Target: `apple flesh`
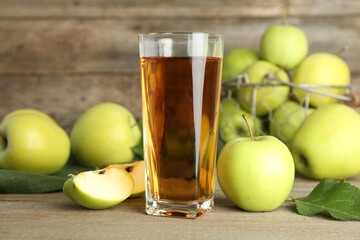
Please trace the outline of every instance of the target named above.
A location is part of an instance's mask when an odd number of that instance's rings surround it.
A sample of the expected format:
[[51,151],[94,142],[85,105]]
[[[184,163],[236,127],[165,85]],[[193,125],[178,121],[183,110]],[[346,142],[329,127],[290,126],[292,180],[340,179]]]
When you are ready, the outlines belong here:
[[81,115],[74,125],[70,135],[72,147],[72,151],[78,161],[82,166],[91,167],[98,167],[115,163],[122,163],[131,162],[134,158],[135,154],[132,149],[135,146],[141,141],[141,131],[133,115],[123,106],[113,103],[101,103],[90,108]]
[[242,209],[248,211],[272,211],[278,208],[287,198],[293,186],[295,172],[293,160],[290,152],[286,145],[276,138],[272,136],[260,136],[252,140],[249,138],[237,138],[227,143],[221,151],[218,162],[217,171],[219,184],[226,197],[237,206]]
[[120,203],[129,197],[133,191],[134,185],[133,179],[126,170],[110,166],[105,168],[93,171],[82,172],[74,176],[71,176],[65,183],[63,187],[63,192],[73,201],[83,207],[90,209],[104,209],[112,207]]
[[70,141],[66,132],[49,116],[41,112],[34,109],[21,109],[9,113],[2,119],[0,126],[0,168],[16,170],[44,174],[52,174],[58,172],[67,163],[70,153]]
[[261,39],[260,49],[262,58],[287,70],[290,70],[296,67],[306,56],[308,52],[308,41],[306,36],[304,32],[299,28],[295,26],[289,25],[274,25],[267,29],[263,35]]
[[305,176],[316,179],[329,178],[337,179],[344,178],[348,178],[356,175],[360,173],[360,114],[353,109],[343,104],[331,104],[317,109],[307,118],[304,121],[296,132],[290,146],[294,159],[296,170]]
[[[340,88],[316,88],[316,89],[335,94],[341,95],[345,95],[345,91],[344,89],[350,85],[350,71],[348,66],[344,60],[337,56],[332,54],[326,53],[314,53],[306,58],[299,66],[295,73],[292,81],[296,84],[304,84],[311,88],[312,87],[316,87],[318,85],[329,85],[340,86]],[[310,105],[314,107],[318,107],[329,104],[338,102],[338,100],[332,97],[329,97],[311,92],[310,97]],[[300,89],[294,89],[294,94],[298,101],[303,101],[308,92]]]
[[142,161],[136,161],[132,163],[124,164],[114,164],[110,165],[110,166],[126,170],[132,177],[134,181],[134,188],[129,198],[133,198],[141,196],[145,191],[145,167],[144,160],[140,160]]
[[[256,111],[255,115],[260,116],[264,116],[268,114],[278,108],[287,98],[289,91],[289,87],[285,86],[279,86],[277,82],[271,82],[275,86],[262,86],[257,88],[257,92],[255,102],[253,102],[254,86],[242,86],[238,89],[237,94],[238,100],[242,108],[251,113],[252,113],[252,108],[255,103]],[[270,75],[285,82],[289,82],[289,78],[286,72],[280,68],[268,62],[264,61],[257,61],[248,67],[246,73],[248,76],[250,84],[257,84],[268,83],[269,81],[265,76]]]

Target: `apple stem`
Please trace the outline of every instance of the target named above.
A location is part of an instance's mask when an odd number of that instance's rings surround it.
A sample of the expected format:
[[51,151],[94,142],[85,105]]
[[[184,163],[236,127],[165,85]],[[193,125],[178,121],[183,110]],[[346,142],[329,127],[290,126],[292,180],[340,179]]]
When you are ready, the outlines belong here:
[[284,3],[283,5],[282,3],[281,8],[281,13],[282,25],[287,25],[287,11]]
[[348,45],[344,45],[337,53],[336,55],[340,57],[343,53],[349,50],[349,46]]
[[248,128],[250,135],[251,141],[254,141],[255,140],[254,137],[252,129],[250,126],[250,125],[245,115],[246,114],[242,114],[242,116],[244,119]]

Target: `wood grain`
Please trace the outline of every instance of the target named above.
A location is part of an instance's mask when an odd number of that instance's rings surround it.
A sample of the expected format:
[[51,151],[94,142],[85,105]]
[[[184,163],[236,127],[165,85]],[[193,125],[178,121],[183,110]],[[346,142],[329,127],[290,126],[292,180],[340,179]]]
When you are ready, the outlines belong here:
[[127,18],[131,17],[142,18],[172,18],[175,16],[185,18],[233,18],[244,17],[263,18],[276,17],[280,16],[282,11],[280,6],[284,6],[289,16],[313,17],[358,15],[360,12],[360,2],[356,0],[319,0],[315,1],[311,0],[270,0],[266,1],[260,0],[213,0],[201,1],[185,0],[181,1],[171,0],[145,0],[141,1],[123,0],[59,0],[46,1],[42,0],[18,0],[15,2],[12,0],[2,0],[0,3],[0,17],[5,18],[102,18],[106,17],[111,18]]
[[125,0],[54,0],[50,2],[42,0],[0,0],[0,117],[12,110],[25,107],[32,107],[51,114],[63,126],[68,130],[81,112],[98,102],[113,101],[121,103],[130,109],[136,116],[140,116],[140,94],[137,34],[143,32],[166,31],[206,31],[222,33],[225,37],[226,52],[236,47],[258,48],[261,35],[267,27],[280,22],[281,8],[279,4],[284,2],[288,17],[288,22],[303,28],[309,39],[311,52],[325,51],[335,53],[344,45],[348,45],[350,50],[341,55],[350,66],[353,76],[353,86],[357,88],[360,71],[360,14],[359,1],[341,0],[320,1],[302,0],[272,1],[252,0],[225,0],[194,1],[156,0],[135,1]]
[[[324,216],[305,217],[297,214],[289,198],[280,208],[272,212],[252,213],[242,211],[234,207],[225,197],[217,184],[215,199],[215,208],[210,212],[194,220],[173,218],[155,217],[149,216],[144,213],[144,198],[130,199],[110,209],[97,211],[80,208],[72,202],[62,193],[34,195],[0,195],[0,212],[4,220],[0,225],[0,234],[3,239],[112,239],[155,239],[159,240],[176,239],[246,239],[275,239],[279,240],[286,239],[334,239],[353,240],[358,239],[360,232],[357,221],[344,222],[332,220]],[[302,197],[307,195],[318,182],[297,177],[291,195],[295,197]],[[360,186],[360,176],[350,180],[355,186]]]
[[[15,20],[0,20],[0,41],[3,45],[0,49],[0,75],[35,74],[49,74],[62,72],[69,73],[108,73],[139,72],[137,34],[142,32],[161,31],[184,31],[191,30],[216,32],[225,35],[226,52],[235,47],[246,47],[258,50],[261,36],[267,27],[280,22],[276,17],[265,21],[261,19],[240,19],[236,18],[224,19],[200,19],[194,18],[177,20],[175,16],[172,20],[165,20],[161,18],[145,20],[141,18],[124,19],[80,20],[75,19]],[[310,52],[324,52],[336,53],[345,45],[349,46],[350,50],[345,52],[341,55],[349,65],[353,73],[360,73],[360,60],[359,56],[360,50],[360,16],[357,17],[345,17],[340,20],[336,18],[303,19],[297,18],[288,19],[290,23],[300,26],[308,36],[310,44]]]
[[[0,76],[0,119],[11,111],[23,108],[35,108],[48,114],[54,118],[63,127],[69,132],[75,122],[82,112],[94,105],[103,102],[113,102],[121,104],[131,111],[136,118],[141,117],[141,103],[140,80],[139,72],[131,74],[99,74],[65,75],[26,76]],[[360,75],[353,76],[352,92],[360,95]]]
[[115,102],[121,104],[131,111],[136,117],[140,117],[141,113],[140,78],[139,74],[127,75],[101,75],[91,74],[93,75],[57,76],[41,76],[13,77],[0,77],[0,119],[7,113],[13,110],[23,108],[34,108],[44,112],[55,118],[65,129],[69,131],[75,121],[83,111],[96,104],[102,102]]

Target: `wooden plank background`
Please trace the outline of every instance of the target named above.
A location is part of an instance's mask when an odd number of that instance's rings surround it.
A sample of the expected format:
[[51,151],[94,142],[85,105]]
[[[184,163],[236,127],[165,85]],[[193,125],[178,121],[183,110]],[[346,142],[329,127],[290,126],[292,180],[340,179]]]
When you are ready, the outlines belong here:
[[205,1],[179,0],[82,0],[0,0],[0,118],[11,110],[28,107],[36,108],[53,116],[65,129],[70,130],[73,123],[82,111],[99,102],[110,101],[121,103],[132,111],[135,116],[140,116],[141,112],[137,35],[143,32],[166,31],[209,31],[225,35],[225,52],[235,47],[246,47],[257,49],[261,35],[267,27],[281,22],[281,4],[285,7],[288,14],[288,22],[302,28],[307,35],[310,43],[310,52],[326,52],[337,53],[339,49],[345,45],[349,46],[349,51],[341,54],[352,70],[352,85],[355,90],[360,87],[360,1],[356,0],[236,0],[211,0]]

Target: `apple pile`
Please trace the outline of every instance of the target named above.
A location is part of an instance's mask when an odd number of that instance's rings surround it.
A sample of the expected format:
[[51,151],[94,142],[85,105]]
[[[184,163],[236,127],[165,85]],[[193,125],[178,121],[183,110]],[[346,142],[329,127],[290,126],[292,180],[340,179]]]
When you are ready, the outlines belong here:
[[[345,95],[346,90],[350,85],[350,71],[346,62],[336,55],[328,53],[314,53],[308,56],[308,41],[304,32],[300,28],[284,24],[269,27],[262,36],[260,44],[260,53],[258,54],[253,50],[245,48],[236,48],[232,50],[224,57],[223,70],[223,80],[225,89],[229,82],[234,81],[242,73],[245,77],[245,81],[237,89],[233,89],[230,98],[238,102],[240,111],[262,119],[271,125],[270,129],[261,129],[265,133],[269,133],[277,137],[286,143],[290,142],[292,134],[284,133],[295,131],[300,125],[291,121],[300,122],[300,120],[287,121],[282,118],[285,112],[293,119],[304,119],[312,112],[311,108],[318,108],[330,104],[340,102],[335,98],[307,91],[304,88],[340,95]],[[222,107],[220,121],[220,134],[224,140],[228,141],[238,136],[243,136],[240,128],[236,127],[232,115]],[[290,87],[285,83],[301,86],[302,88]],[[292,104],[283,104],[291,100]],[[297,108],[293,105],[297,103]],[[291,105],[289,110],[287,105]],[[276,111],[284,112],[282,114]]]
[[[331,178],[335,179],[350,178],[360,173],[360,114],[352,108],[340,102],[335,98],[304,89],[314,89],[342,96],[346,94],[345,89],[350,86],[350,71],[346,62],[336,55],[323,52],[308,54],[308,39],[300,28],[284,24],[269,27],[262,36],[259,54],[247,48],[236,48],[225,55],[223,66],[223,84],[230,94],[221,103],[219,124],[220,136],[226,143],[221,152],[218,163],[218,180],[225,195],[240,208],[250,211],[267,211],[276,209],[284,199],[284,195],[289,194],[293,179],[285,174],[293,173],[290,167],[284,167],[287,159],[291,158],[297,172],[304,176],[315,179]],[[245,125],[238,120],[243,113],[249,120],[249,127],[254,129],[256,135],[271,135],[275,137],[266,136],[250,138]],[[234,89],[230,81],[238,81],[239,77],[244,81]],[[286,149],[290,150],[291,156],[285,156]],[[280,148],[278,139],[285,144]],[[285,177],[280,181],[274,176]]]
[[141,131],[133,115],[123,106],[113,103],[101,103],[90,108],[81,115],[74,124],[69,137],[65,130],[60,127],[57,122],[48,115],[35,109],[21,109],[10,112],[2,120],[0,124],[0,168],[43,174],[53,174],[61,170],[68,161],[71,152],[81,166],[99,168],[93,171],[83,172],[69,178],[65,183],[63,189],[64,193],[71,199],[82,206],[93,209],[99,209],[111,207],[129,197],[137,197],[145,191],[145,170],[144,161],[134,161],[135,155],[132,149],[141,141]]

